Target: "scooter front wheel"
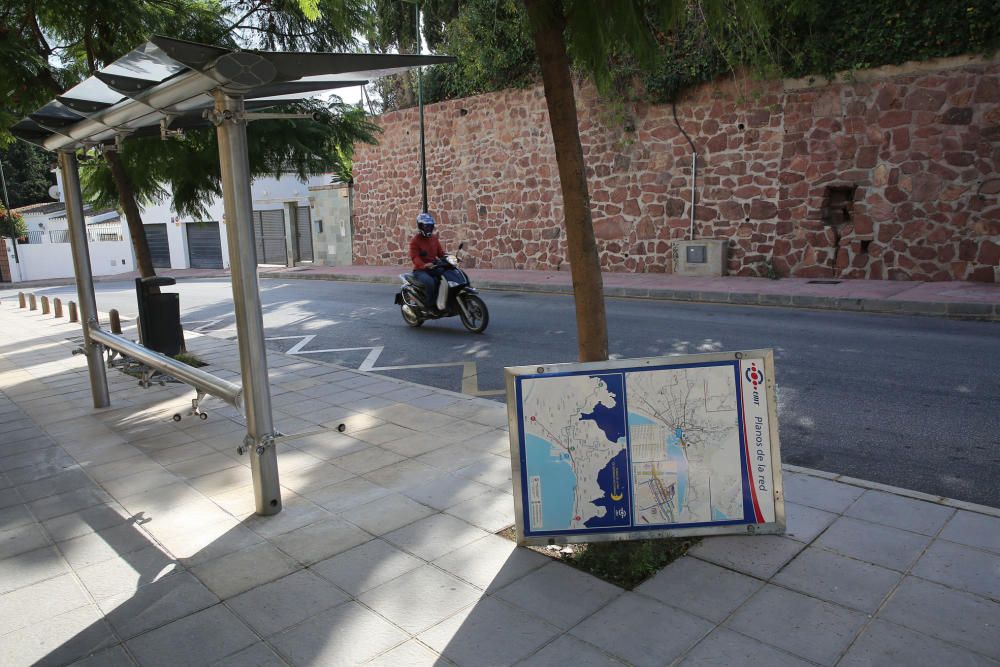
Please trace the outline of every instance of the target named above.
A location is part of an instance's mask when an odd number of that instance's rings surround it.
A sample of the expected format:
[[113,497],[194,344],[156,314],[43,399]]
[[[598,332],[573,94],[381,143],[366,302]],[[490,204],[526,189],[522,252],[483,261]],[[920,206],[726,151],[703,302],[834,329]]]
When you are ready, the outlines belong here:
[[404,303],[401,306],[401,314],[404,321],[411,327],[420,327],[424,322],[424,320],[418,316],[414,310],[408,305]]
[[462,322],[466,329],[474,333],[483,333],[487,328],[489,321],[489,314],[486,305],[480,297],[472,294],[463,294],[458,297],[461,301],[459,312]]

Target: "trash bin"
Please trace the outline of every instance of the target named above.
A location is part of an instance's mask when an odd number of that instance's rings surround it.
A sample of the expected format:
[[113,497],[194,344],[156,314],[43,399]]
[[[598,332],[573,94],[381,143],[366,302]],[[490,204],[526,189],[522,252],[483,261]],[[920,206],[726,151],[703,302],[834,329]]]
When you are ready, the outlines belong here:
[[173,357],[186,349],[180,320],[179,293],[159,293],[152,291],[153,287],[174,285],[176,281],[170,277],[154,277],[136,278],[136,287],[138,306],[140,343],[147,348],[168,356]]

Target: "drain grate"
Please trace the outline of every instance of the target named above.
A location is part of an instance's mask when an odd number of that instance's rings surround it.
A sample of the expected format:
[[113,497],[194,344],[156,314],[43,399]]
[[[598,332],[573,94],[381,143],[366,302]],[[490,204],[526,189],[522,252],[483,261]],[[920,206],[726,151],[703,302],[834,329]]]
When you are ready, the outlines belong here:
[[837,280],[808,280],[806,284],[834,285],[839,284],[843,281]]

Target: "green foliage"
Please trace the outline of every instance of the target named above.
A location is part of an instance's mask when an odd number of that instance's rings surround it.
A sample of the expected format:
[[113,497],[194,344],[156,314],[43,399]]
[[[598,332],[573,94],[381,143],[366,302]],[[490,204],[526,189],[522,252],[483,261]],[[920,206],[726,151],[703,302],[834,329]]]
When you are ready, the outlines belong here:
[[630,590],[660,570],[668,564],[681,557],[699,540],[695,538],[666,538],[668,539],[595,543],[576,548],[572,554],[565,558],[565,562],[604,580]]
[[842,0],[834,4],[817,0],[783,0],[772,4],[770,13],[774,27],[774,38],[784,72],[797,77],[813,74],[830,75],[836,72],[970,53],[993,54],[1000,46],[1000,4],[995,0]]
[[174,356],[174,359],[194,368],[199,368],[207,365],[208,364],[192,353],[186,352],[182,352]]
[[525,11],[519,0],[469,0],[463,4],[458,16],[445,27],[442,42],[443,52],[457,57],[457,63],[428,67],[424,76],[424,100],[430,102],[470,96],[504,88],[527,87],[537,80],[538,72],[533,43]]
[[0,160],[10,201],[6,202],[12,209],[49,200],[48,188],[55,183],[54,175],[49,171],[54,158],[41,149],[23,142],[14,142],[5,149],[0,149]]
[[13,211],[0,207],[0,237],[19,238],[27,235],[28,231],[26,223],[21,215]]

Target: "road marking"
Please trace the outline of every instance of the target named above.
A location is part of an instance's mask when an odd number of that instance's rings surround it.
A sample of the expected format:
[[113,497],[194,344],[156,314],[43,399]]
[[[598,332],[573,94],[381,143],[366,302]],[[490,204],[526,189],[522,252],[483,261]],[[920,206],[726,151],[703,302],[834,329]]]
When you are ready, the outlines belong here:
[[478,370],[475,361],[466,361],[388,366],[375,366],[379,357],[384,350],[384,346],[368,346],[306,350],[305,347],[315,339],[317,335],[292,335],[265,338],[269,341],[298,339],[298,341],[284,353],[297,356],[338,352],[369,350],[369,353],[358,367],[359,371],[370,372],[432,368],[463,367],[461,392],[465,394],[480,397],[502,395],[506,390],[480,390],[478,386]]

